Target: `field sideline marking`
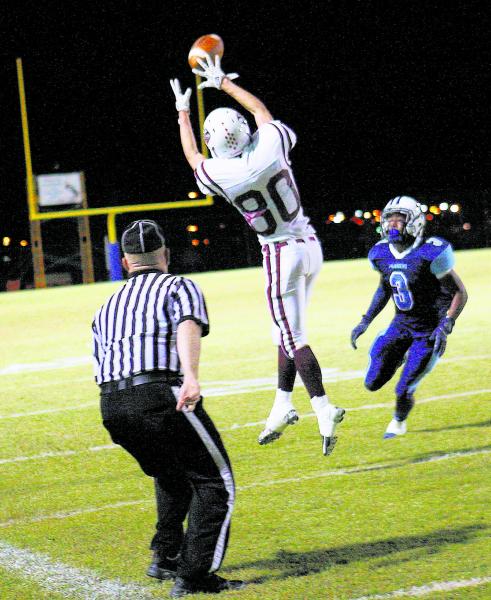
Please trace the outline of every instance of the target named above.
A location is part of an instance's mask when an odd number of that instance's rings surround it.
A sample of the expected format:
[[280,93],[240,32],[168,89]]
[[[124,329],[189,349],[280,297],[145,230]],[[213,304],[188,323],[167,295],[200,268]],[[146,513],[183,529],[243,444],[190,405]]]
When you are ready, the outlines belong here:
[[[442,454],[435,454],[421,458],[397,460],[390,463],[377,463],[372,465],[327,471],[293,478],[283,478],[274,480],[254,482],[250,484],[236,487],[238,492],[260,487],[269,487],[289,483],[293,483],[329,477],[357,475],[388,468],[398,468],[407,466],[424,464],[446,460],[450,460],[463,457],[476,456],[491,453],[491,449],[485,448],[481,449],[473,449]],[[155,499],[140,499],[132,501],[122,501],[97,507],[89,507],[75,510],[19,519],[10,519],[4,522],[0,522],[0,528],[5,528],[17,525],[23,525],[50,520],[64,519],[90,513],[100,512],[105,510],[144,504],[153,504]]]
[[[76,367],[93,365],[93,358],[90,356],[77,357],[57,358],[48,361],[29,363],[15,363],[0,369],[0,376],[6,376],[32,372],[43,372],[49,370],[57,370]],[[468,360],[472,360],[487,359],[491,357],[488,353],[483,355],[467,356],[460,356],[441,359],[440,363],[454,362]],[[231,363],[240,362],[241,364],[255,362],[261,362],[264,358],[257,358],[245,360],[243,359],[230,360]],[[204,361],[201,366],[206,367],[216,363]]]
[[123,583],[117,579],[113,580],[104,579],[96,572],[83,568],[75,568],[60,562],[54,561],[47,555],[15,547],[0,540],[0,567],[4,568],[7,572],[14,573],[22,578],[31,580],[49,592],[54,592],[64,596],[79,597],[102,600],[119,600],[123,598],[130,600],[155,600],[155,596],[150,594],[150,589],[134,583]]
[[[97,600],[118,600],[122,598],[129,600],[153,600],[157,597],[151,593],[150,588],[134,583],[123,583],[117,579],[113,580],[104,579],[96,572],[86,568],[76,568],[51,559],[48,555],[19,548],[10,544],[0,541],[0,566],[9,572],[18,574],[23,580],[28,579],[49,592],[53,592],[63,595],[80,596]],[[392,598],[407,596],[415,597],[422,596],[435,592],[450,591],[461,588],[474,587],[486,584],[491,582],[491,577],[486,576],[464,580],[436,582],[421,586],[397,590],[386,593],[359,597],[351,600],[388,600]]]
[[390,600],[388,599],[407,596],[412,597],[420,597],[435,592],[441,592],[450,591],[461,588],[473,587],[491,583],[491,576],[486,576],[484,577],[478,577],[466,580],[453,581],[435,582],[425,585],[416,587],[416,586],[406,589],[402,589],[387,593],[364,596],[353,599],[351,600]]
[[[96,452],[117,449],[121,447],[113,443],[76,450],[70,450],[51,452],[46,452],[35,455],[11,457],[10,458],[0,459],[0,465],[7,464],[24,462],[34,460],[78,455],[87,452]],[[433,402],[444,399],[452,399],[482,394],[485,393],[491,393],[491,389],[482,389],[435,396],[419,400],[417,404],[423,404]],[[254,427],[265,424],[265,420],[254,422],[250,422],[242,424],[234,424],[228,427],[219,428],[220,433],[237,431],[239,429]],[[376,404],[364,405],[357,407],[347,408],[346,410],[350,412],[391,407],[394,403],[378,403]],[[299,418],[310,418],[315,417],[315,413],[307,413],[301,414]],[[15,415],[17,416],[26,416],[25,415]]]

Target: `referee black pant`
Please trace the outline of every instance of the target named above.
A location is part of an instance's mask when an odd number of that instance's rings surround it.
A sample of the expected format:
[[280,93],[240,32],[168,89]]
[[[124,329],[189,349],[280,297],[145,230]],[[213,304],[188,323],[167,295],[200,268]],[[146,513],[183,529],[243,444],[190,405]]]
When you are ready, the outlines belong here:
[[[145,473],[155,479],[158,515],[157,532],[150,546],[162,556],[173,557],[179,554],[177,574],[188,579],[198,579],[220,568],[228,543],[230,521],[234,503],[235,489],[230,461],[216,428],[200,402],[193,413],[176,412],[176,398],[169,383],[155,382],[106,393],[101,389],[101,410],[104,424],[114,442],[128,451],[138,462]],[[188,521],[186,533],[182,525],[187,515]]]

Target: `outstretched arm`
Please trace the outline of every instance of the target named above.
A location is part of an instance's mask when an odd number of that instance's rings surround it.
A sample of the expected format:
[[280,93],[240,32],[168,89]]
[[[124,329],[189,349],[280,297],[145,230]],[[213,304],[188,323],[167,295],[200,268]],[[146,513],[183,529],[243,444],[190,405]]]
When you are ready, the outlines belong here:
[[237,101],[243,107],[254,116],[258,128],[263,124],[273,120],[272,115],[261,100],[243,88],[231,81],[239,76],[235,73],[229,74],[225,74],[221,67],[220,57],[216,56],[214,61],[210,56],[206,56],[206,62],[198,59],[201,69],[193,69],[193,72],[203,78],[204,80],[199,87],[212,87],[222,90]]
[[179,79],[172,79],[170,83],[176,99],[176,109],[179,115],[178,121],[180,129],[180,136],[182,148],[186,158],[192,169],[195,170],[200,163],[205,160],[205,156],[199,152],[196,140],[189,115],[190,111],[189,101],[191,94],[191,89],[187,88],[186,92],[182,94]]
[[254,116],[258,128],[263,124],[272,121],[273,117],[263,102],[254,95],[225,77],[222,82],[221,89],[225,92],[240,104]]
[[351,344],[354,349],[357,349],[356,342],[357,338],[365,332],[370,324],[386,305],[390,298],[391,294],[391,289],[385,286],[381,278],[379,286],[375,292],[367,312],[362,317],[362,319],[358,325],[352,330],[351,337]]

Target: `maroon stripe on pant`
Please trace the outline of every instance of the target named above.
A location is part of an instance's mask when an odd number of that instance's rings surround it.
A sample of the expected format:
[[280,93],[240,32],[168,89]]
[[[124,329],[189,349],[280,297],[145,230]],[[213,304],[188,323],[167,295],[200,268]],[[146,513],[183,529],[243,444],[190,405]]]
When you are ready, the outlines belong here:
[[[272,295],[272,280],[271,257],[271,253],[269,245],[266,245],[262,248],[265,255],[265,259],[268,285],[267,288],[267,298],[271,316],[274,322],[280,330],[281,334],[281,329],[280,324],[276,318],[273,306]],[[282,337],[284,336],[280,335],[280,344],[283,351],[288,355],[288,353],[284,346]]]
[[280,312],[280,319],[284,324],[285,331],[292,351],[296,350],[295,349],[295,345],[291,331],[288,322],[284,308],[283,302],[281,294],[280,276],[281,272],[281,263],[280,259],[281,247],[276,247],[276,276],[277,280],[276,285],[276,297],[278,301]]

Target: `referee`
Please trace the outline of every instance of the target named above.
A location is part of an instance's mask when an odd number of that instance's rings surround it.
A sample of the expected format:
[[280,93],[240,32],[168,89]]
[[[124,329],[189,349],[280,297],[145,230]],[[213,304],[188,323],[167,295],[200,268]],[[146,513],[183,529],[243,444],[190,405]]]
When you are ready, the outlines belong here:
[[[176,579],[169,596],[176,598],[198,592],[214,593],[244,587],[244,582],[223,579],[215,574],[222,563],[227,546],[235,492],[233,476],[229,459],[218,432],[203,407],[198,379],[200,338],[210,332],[204,296],[198,286],[188,278],[168,274],[169,255],[161,228],[151,219],[132,222],[122,234],[123,266],[128,273],[128,281],[97,311],[92,325],[95,377],[100,390],[103,423],[113,440],[132,455],[146,474],[154,478],[156,491],[158,520],[156,533],[150,545],[155,555],[147,574],[158,579]],[[187,516],[188,522],[186,532],[182,526]]]

